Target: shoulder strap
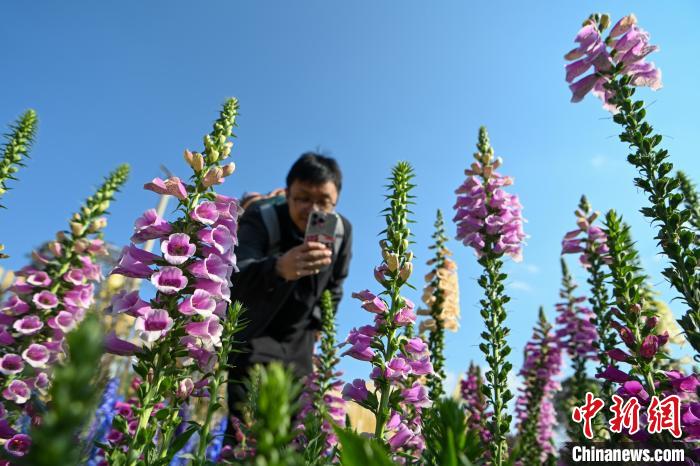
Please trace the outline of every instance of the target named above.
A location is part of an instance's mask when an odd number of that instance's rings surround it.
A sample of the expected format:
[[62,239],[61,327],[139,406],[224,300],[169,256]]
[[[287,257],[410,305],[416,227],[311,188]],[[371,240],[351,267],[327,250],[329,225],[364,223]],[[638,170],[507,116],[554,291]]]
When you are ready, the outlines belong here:
[[339,251],[341,244],[343,240],[344,232],[344,226],[342,217],[338,214],[336,214],[338,218],[336,225],[335,234],[334,253],[337,255]]
[[268,235],[268,248],[267,255],[273,255],[279,253],[279,245],[281,236],[279,226],[277,215],[275,210],[275,206],[271,203],[267,203],[260,206],[260,211],[264,225],[265,225]]

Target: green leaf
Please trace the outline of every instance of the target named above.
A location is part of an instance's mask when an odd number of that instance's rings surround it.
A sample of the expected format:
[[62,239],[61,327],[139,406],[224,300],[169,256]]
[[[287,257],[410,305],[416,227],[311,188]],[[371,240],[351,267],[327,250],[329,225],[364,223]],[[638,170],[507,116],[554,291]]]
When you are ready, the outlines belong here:
[[336,433],[342,446],[340,457],[341,465],[346,466],[395,466],[395,463],[390,458],[388,453],[383,446],[377,440],[362,437],[356,433],[351,431],[335,427]]

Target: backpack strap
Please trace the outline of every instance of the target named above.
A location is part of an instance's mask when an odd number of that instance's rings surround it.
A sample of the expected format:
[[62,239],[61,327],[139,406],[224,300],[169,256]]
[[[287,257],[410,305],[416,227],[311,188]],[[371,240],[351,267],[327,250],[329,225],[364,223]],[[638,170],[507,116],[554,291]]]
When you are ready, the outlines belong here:
[[268,234],[268,246],[267,255],[274,255],[279,253],[281,235],[277,215],[275,210],[275,206],[271,203],[265,203],[260,208],[262,219]]
[[344,234],[344,226],[342,218],[339,214],[336,214],[338,218],[336,225],[335,233],[334,252],[337,255],[339,251],[343,240]]

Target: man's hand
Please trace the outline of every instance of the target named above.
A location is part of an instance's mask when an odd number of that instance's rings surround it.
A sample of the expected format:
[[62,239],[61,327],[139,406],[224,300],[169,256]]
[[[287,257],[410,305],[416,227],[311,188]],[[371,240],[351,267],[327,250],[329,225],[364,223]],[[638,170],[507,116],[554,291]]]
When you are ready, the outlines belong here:
[[294,247],[278,258],[276,265],[276,272],[283,278],[289,281],[296,280],[304,276],[315,274],[319,273],[320,269],[330,264],[332,252],[327,246],[322,243],[316,242],[309,242],[298,246]]

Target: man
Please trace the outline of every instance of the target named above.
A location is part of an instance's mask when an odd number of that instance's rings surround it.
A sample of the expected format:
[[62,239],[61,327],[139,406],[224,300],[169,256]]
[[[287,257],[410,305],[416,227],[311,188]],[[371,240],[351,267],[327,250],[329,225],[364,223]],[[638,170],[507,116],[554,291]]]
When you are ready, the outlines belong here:
[[245,391],[240,381],[245,378],[250,367],[255,364],[281,361],[292,368],[296,376],[301,377],[311,372],[313,347],[316,333],[320,327],[320,297],[324,290],[330,290],[336,309],[342,295],[342,284],[348,274],[351,251],[351,223],[341,215],[342,227],[336,230],[336,243],[332,248],[317,242],[303,242],[309,214],[316,209],[326,212],[334,212],[342,184],[342,175],[335,159],[312,153],[305,153],[291,167],[286,180],[286,203],[271,202],[254,205],[241,216],[238,231],[239,244],[236,250],[239,272],[232,277],[232,301],[240,301],[246,309],[243,318],[249,323],[235,338],[242,343],[242,351],[233,355],[228,391],[230,412],[238,415],[240,402],[245,399]]

